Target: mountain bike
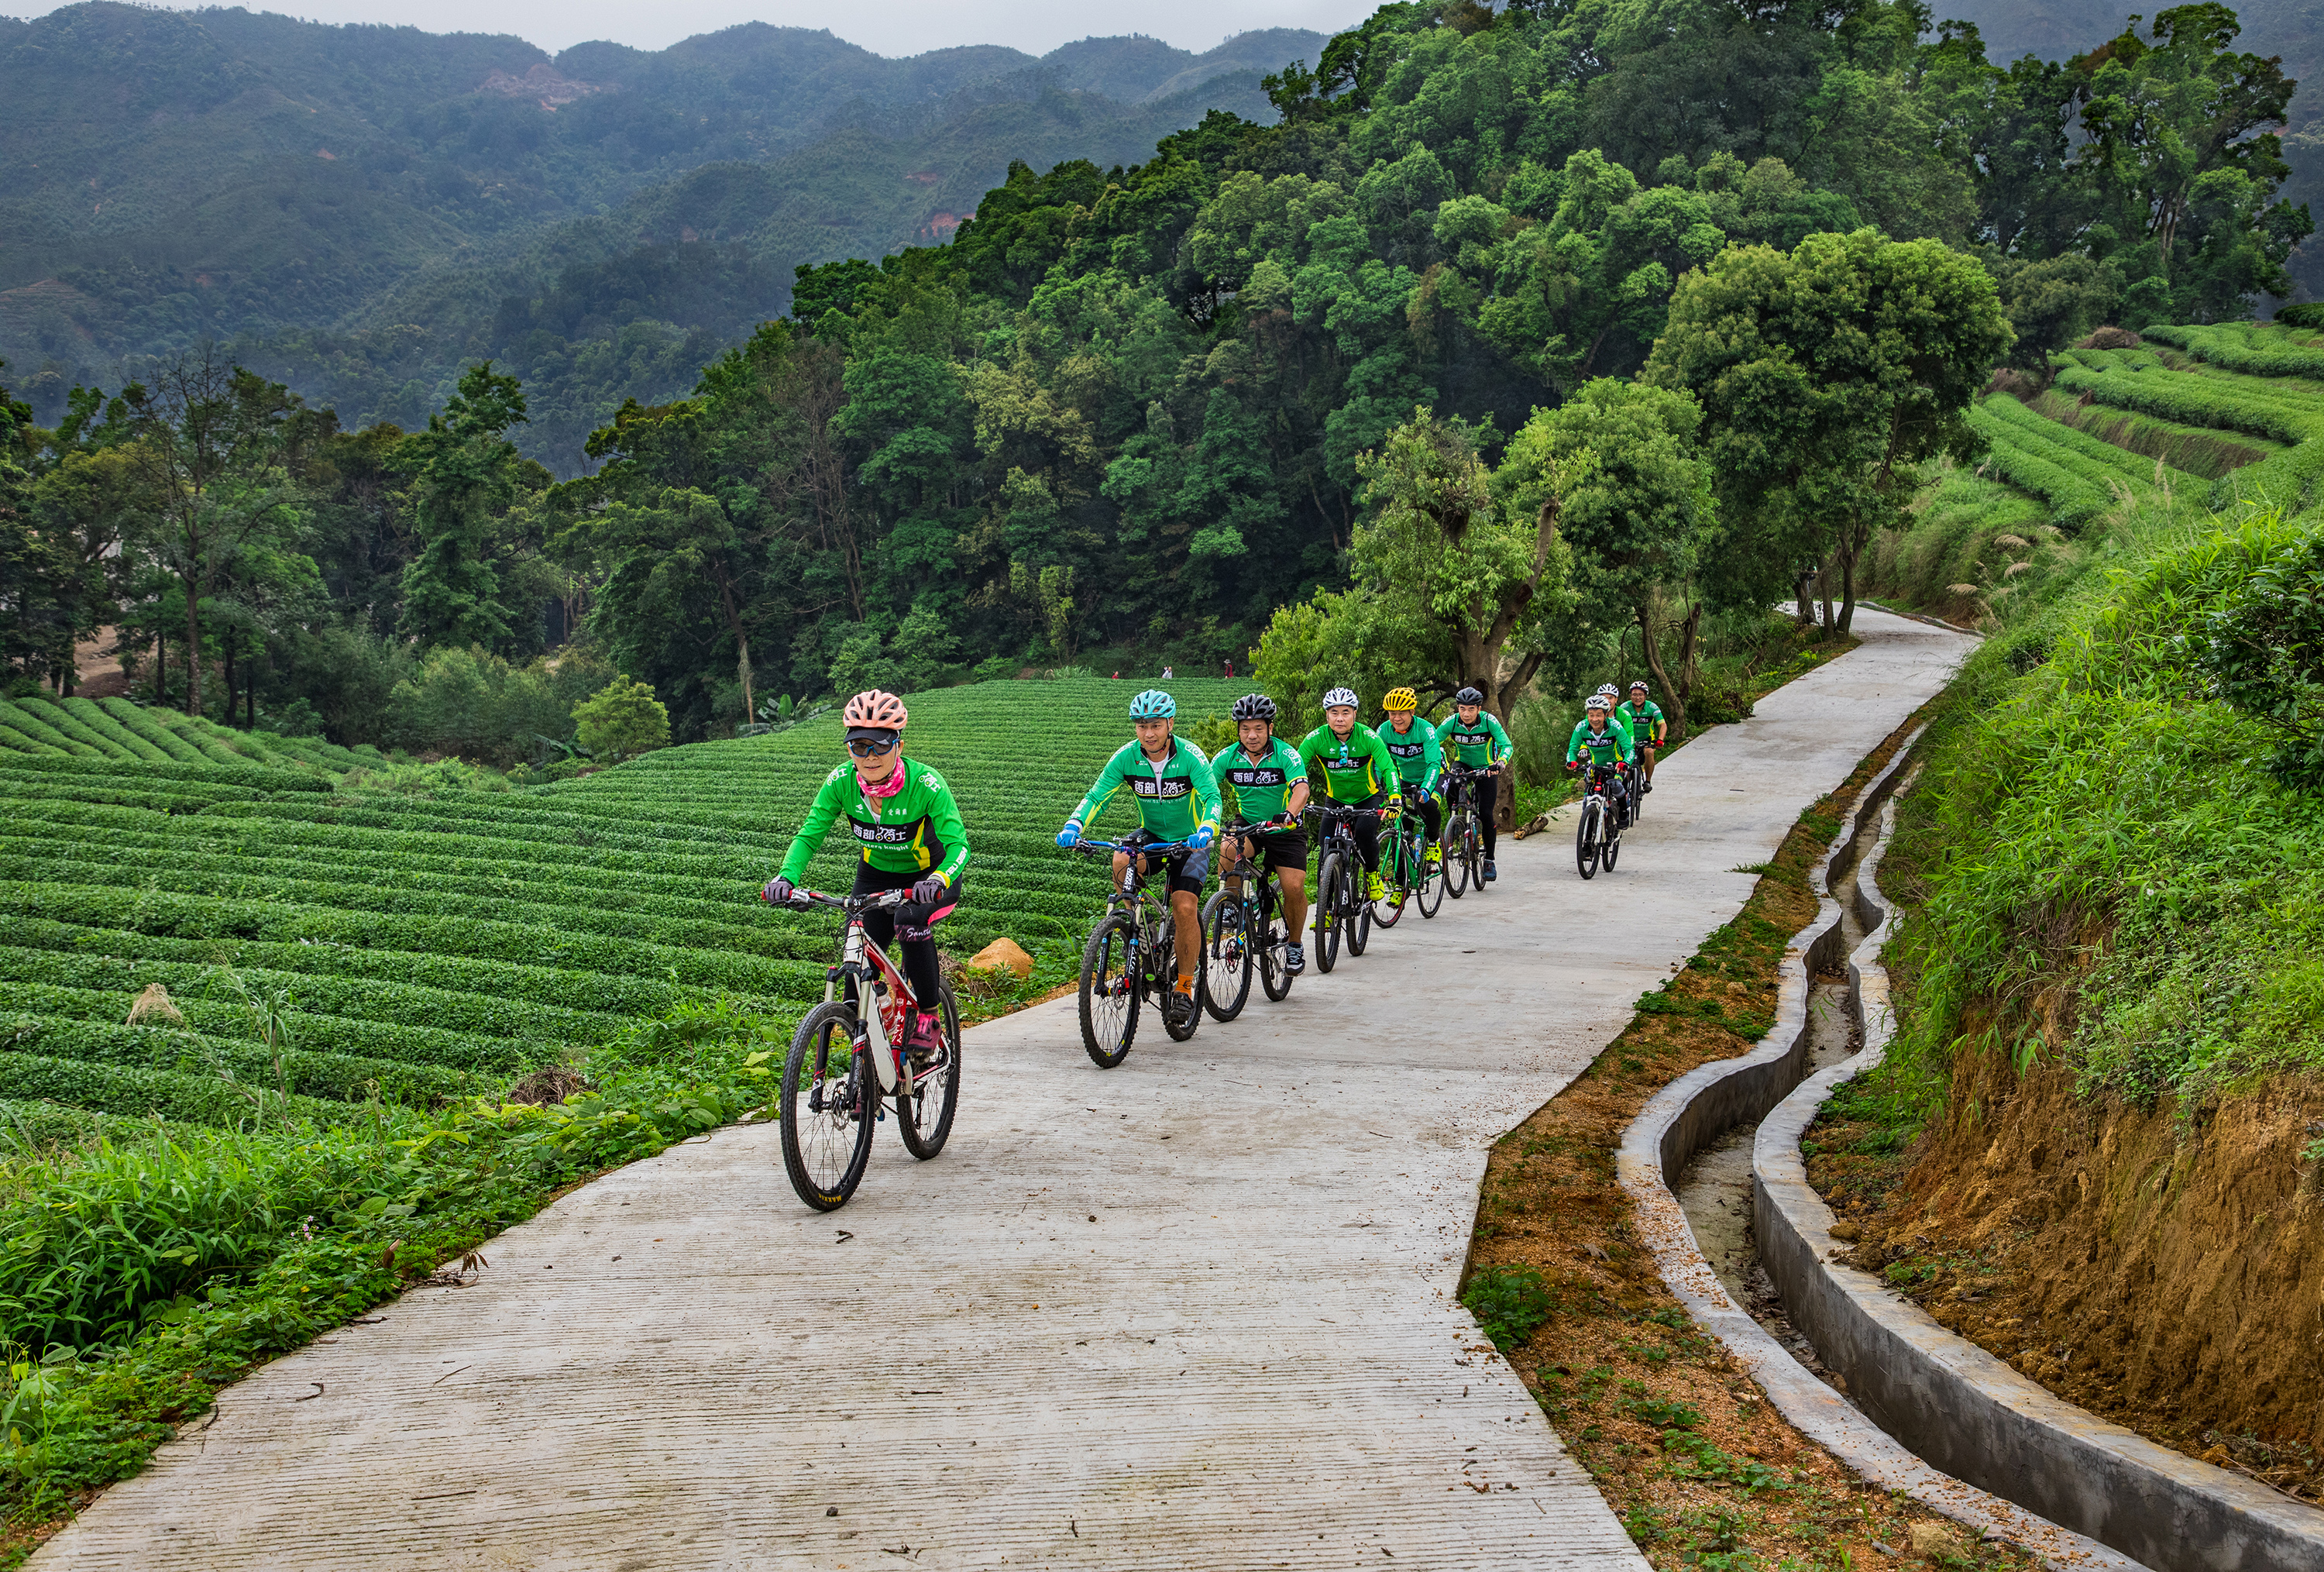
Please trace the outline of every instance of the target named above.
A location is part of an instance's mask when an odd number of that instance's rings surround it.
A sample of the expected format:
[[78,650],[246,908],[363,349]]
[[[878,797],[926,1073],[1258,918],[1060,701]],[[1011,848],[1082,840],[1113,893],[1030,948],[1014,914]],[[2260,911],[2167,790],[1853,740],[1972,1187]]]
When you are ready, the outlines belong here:
[[1407,807],[1381,841],[1382,871],[1392,893],[1387,905],[1376,912],[1374,920],[1381,928],[1394,927],[1408,903],[1416,901],[1423,918],[1432,920],[1441,904],[1443,892],[1443,867],[1427,859],[1427,823],[1417,810]]
[[[1216,1021],[1232,1021],[1244,1006],[1255,972],[1268,999],[1278,1003],[1288,994],[1294,975],[1286,969],[1284,950],[1292,940],[1289,929],[1277,928],[1275,919],[1282,905],[1273,869],[1259,865],[1247,856],[1219,870],[1222,883],[1203,908],[1204,1006]],[[1294,827],[1296,821],[1287,817],[1254,825],[1238,822],[1222,830],[1221,838],[1240,837],[1248,847],[1250,837]],[[1223,882],[1231,878],[1241,881],[1240,894]]]
[[1636,827],[1643,818],[1644,787],[1646,777],[1644,762],[1642,758],[1625,768],[1624,797],[1629,826]]
[[1079,981],[1079,1014],[1085,1050],[1100,1068],[1115,1068],[1126,1057],[1136,1031],[1141,1004],[1150,994],[1171,1039],[1182,1042],[1193,1037],[1202,1017],[1203,956],[1199,947],[1194,1002],[1182,1010],[1176,997],[1175,919],[1167,898],[1159,902],[1145,892],[1140,863],[1146,860],[1167,878],[1167,855],[1187,847],[1188,842],[1111,842],[1083,839],[1075,849],[1092,855],[1130,853],[1120,883],[1110,888],[1105,914],[1093,928],[1085,945]]
[[[787,1174],[802,1201],[820,1211],[834,1210],[850,1199],[866,1170],[876,1123],[884,1118],[891,1098],[903,1143],[920,1161],[935,1157],[945,1146],[957,1106],[961,1050],[957,1006],[949,985],[940,985],[939,1015],[944,1043],[921,1063],[903,1050],[912,1000],[908,980],[863,928],[864,913],[909,902],[908,889],[838,897],[803,889],[795,892],[788,905],[829,907],[845,915],[841,961],[826,969],[825,998],[799,1022],[784,1065],[779,1135]],[[841,996],[842,980],[854,984],[855,1000]],[[868,1012],[858,1007],[867,993],[876,1006]]]
[[1483,856],[1481,824],[1476,804],[1473,781],[1488,772],[1456,763],[1447,763],[1444,767],[1446,809],[1441,836],[1443,867],[1446,892],[1455,899],[1461,898],[1466,885],[1483,890]]
[[1326,803],[1307,809],[1323,824],[1314,906],[1314,930],[1318,966],[1326,974],[1333,968],[1343,939],[1351,955],[1361,956],[1368,943],[1373,917],[1371,902],[1364,892],[1362,859],[1351,827],[1358,818],[1366,815],[1384,817],[1384,810]]
[[1592,763],[1586,765],[1584,793],[1577,818],[1576,854],[1578,869],[1583,880],[1593,878],[1600,864],[1607,871],[1614,870],[1619,855],[1621,829],[1618,794],[1618,766]]

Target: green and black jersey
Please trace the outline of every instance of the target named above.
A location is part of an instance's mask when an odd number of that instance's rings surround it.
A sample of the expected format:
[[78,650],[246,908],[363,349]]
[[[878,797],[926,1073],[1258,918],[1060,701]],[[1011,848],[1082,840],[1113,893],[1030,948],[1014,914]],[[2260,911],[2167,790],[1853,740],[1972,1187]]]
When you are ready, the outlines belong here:
[[817,793],[781,865],[781,876],[796,883],[835,824],[846,818],[864,864],[887,873],[933,872],[949,886],[955,884],[971,855],[956,801],[943,777],[930,767],[908,758],[902,763],[907,782],[896,794],[878,800],[864,794],[853,763],[843,763],[830,772]]

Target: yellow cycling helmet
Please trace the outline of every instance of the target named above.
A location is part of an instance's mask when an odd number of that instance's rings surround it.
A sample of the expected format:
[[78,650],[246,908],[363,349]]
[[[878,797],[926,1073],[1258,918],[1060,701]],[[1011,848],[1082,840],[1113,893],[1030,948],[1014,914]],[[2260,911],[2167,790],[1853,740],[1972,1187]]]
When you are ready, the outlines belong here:
[[1418,706],[1417,696],[1410,687],[1398,687],[1388,691],[1381,701],[1383,710],[1390,712],[1402,711],[1416,711]]

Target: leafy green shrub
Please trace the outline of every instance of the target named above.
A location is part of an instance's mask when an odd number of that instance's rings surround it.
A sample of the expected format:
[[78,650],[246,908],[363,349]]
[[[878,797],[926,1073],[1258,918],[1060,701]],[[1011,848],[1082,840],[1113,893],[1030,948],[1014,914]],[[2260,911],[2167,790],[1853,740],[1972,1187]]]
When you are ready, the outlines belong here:
[[540,754],[543,736],[562,740],[571,736],[574,707],[604,688],[613,673],[582,652],[571,652],[553,662],[544,657],[521,667],[483,651],[447,647],[430,652],[417,673],[396,684],[387,698],[385,732],[401,747],[448,754],[501,767]]
[[594,697],[576,706],[572,712],[581,747],[595,757],[612,760],[636,756],[670,744],[671,734],[666,707],[655,698],[651,686],[630,679],[618,678]]
[[1504,1353],[1525,1343],[1556,1310],[1556,1298],[1536,1269],[1519,1266],[1489,1266],[1474,1274],[1460,1297],[1489,1339]]
[[2256,725],[2258,737],[2267,744],[2267,766],[2287,783],[2311,792],[2324,788],[2324,531],[2288,540],[2218,595],[2190,636],[2197,644],[2192,663],[2227,703]]

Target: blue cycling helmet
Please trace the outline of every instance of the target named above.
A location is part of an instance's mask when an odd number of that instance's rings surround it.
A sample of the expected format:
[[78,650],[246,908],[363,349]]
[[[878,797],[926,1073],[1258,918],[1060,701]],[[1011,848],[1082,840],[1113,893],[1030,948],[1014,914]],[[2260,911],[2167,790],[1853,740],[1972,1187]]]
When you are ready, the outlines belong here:
[[1176,707],[1175,698],[1168,693],[1159,689],[1147,689],[1135,697],[1130,706],[1129,716],[1134,721],[1175,717]]

